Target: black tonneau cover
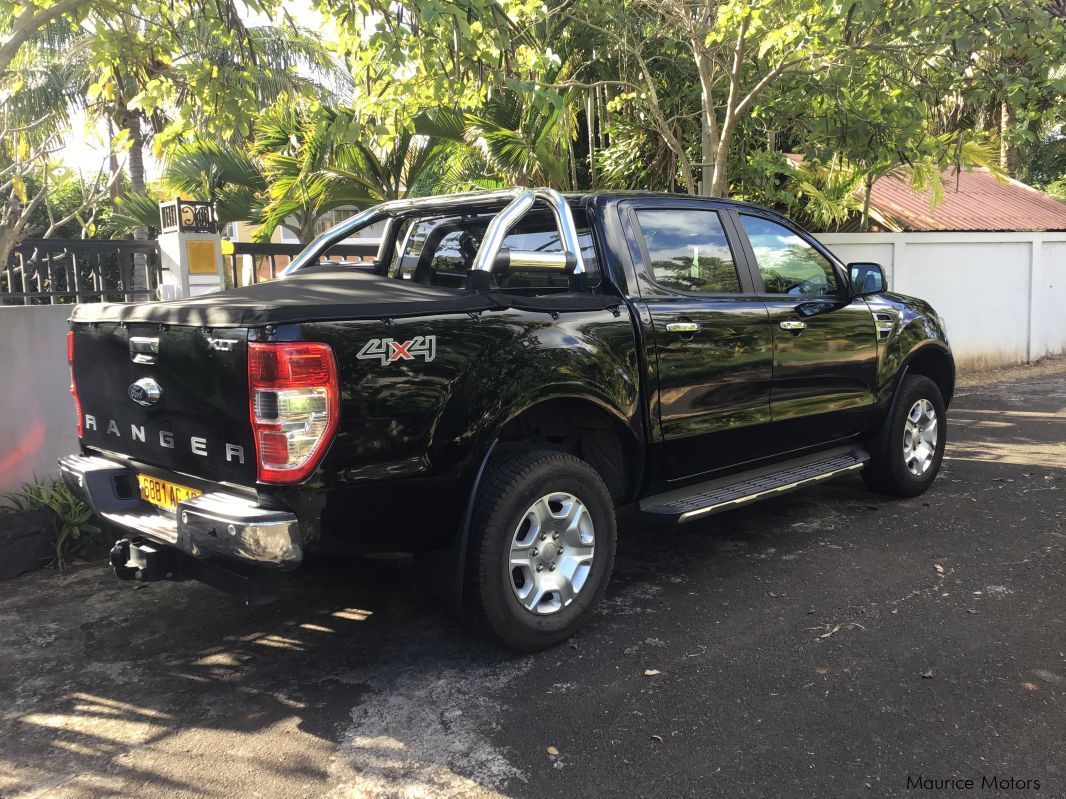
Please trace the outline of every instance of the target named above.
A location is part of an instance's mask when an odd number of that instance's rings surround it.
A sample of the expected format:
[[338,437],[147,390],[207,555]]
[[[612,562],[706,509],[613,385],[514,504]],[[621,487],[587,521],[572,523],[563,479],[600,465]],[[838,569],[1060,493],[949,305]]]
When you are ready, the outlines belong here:
[[97,303],[76,305],[71,322],[137,322],[210,327],[250,327],[314,321],[413,316],[441,313],[471,313],[501,307],[484,294],[425,285],[410,281],[390,279],[343,267],[321,265],[302,269],[285,279],[222,291],[182,300],[133,304]]
[[549,312],[596,310],[621,305],[621,298],[584,292],[530,297],[496,291],[485,293],[426,285],[407,280],[391,279],[344,267],[321,265],[303,268],[285,279],[203,295],[199,297],[165,302],[125,303],[93,303],[77,305],[71,317],[71,322],[141,322],[170,325],[212,327],[253,327],[315,321],[408,317],[447,313],[472,313],[509,308]]

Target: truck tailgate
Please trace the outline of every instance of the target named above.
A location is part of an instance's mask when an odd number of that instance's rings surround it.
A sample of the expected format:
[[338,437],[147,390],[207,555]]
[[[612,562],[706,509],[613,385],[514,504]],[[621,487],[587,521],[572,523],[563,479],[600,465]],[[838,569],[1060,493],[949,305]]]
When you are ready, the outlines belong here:
[[90,447],[127,456],[145,464],[214,481],[254,485],[256,480],[255,450],[249,422],[246,329],[216,330],[155,324],[77,323],[73,324],[73,373],[83,420],[83,443]]

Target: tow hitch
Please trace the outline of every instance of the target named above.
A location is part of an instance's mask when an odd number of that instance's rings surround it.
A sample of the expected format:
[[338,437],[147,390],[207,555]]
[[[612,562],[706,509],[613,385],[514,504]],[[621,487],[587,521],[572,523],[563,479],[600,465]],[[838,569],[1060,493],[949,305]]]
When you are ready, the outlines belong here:
[[280,593],[281,577],[279,573],[254,570],[239,570],[231,566],[191,557],[176,549],[160,545],[143,538],[117,540],[110,552],[110,562],[118,578],[146,583],[165,580],[177,581],[195,579],[235,596],[247,606],[265,605],[277,599]]
[[167,579],[175,579],[179,568],[178,551],[156,545],[141,539],[121,539],[115,543],[110,553],[110,562],[118,578],[125,580],[135,580],[141,582],[152,582]]

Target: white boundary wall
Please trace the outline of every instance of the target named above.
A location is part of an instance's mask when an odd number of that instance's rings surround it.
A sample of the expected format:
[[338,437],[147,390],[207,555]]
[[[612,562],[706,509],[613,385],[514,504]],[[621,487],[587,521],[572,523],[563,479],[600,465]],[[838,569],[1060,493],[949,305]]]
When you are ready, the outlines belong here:
[[949,339],[960,369],[1023,363],[1066,351],[1066,232],[1040,233],[946,232],[912,232],[904,233],[821,233],[816,237],[844,262],[874,261],[884,266],[891,290],[928,300],[947,323]]
[[70,382],[66,348],[67,321],[73,309],[73,305],[44,305],[40,306],[0,306],[0,495],[15,491],[36,476],[44,478],[57,473],[57,458],[76,450],[75,413],[69,389]]

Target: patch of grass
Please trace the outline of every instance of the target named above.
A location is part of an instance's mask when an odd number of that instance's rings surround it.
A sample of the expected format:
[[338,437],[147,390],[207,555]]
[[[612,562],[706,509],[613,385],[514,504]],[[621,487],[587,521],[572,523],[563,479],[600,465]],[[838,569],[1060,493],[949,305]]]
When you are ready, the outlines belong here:
[[36,478],[33,482],[25,485],[21,490],[3,496],[4,506],[16,511],[28,511],[47,508],[51,512],[53,527],[54,562],[61,573],[82,545],[97,538],[102,533],[91,509],[73,494],[61,480],[41,480]]

